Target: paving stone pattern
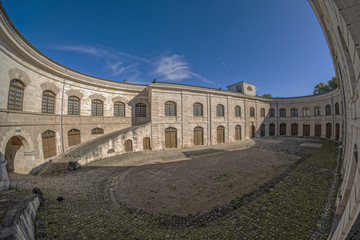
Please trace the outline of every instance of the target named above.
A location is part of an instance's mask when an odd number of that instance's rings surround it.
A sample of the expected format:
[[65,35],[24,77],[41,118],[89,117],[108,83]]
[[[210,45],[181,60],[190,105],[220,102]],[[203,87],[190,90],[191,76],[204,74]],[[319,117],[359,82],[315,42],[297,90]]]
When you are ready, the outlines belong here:
[[[126,156],[101,160],[87,165],[76,171],[47,174],[39,176],[20,175],[10,174],[12,184],[20,188],[28,189],[37,186],[44,192],[45,202],[39,207],[36,224],[36,239],[326,239],[329,233],[334,212],[334,207],[338,184],[338,165],[336,160],[337,150],[335,143],[325,141],[321,141],[324,145],[322,149],[299,147],[302,142],[316,141],[307,139],[293,140],[287,141],[279,141],[274,143],[264,140],[256,140],[256,144],[251,147],[299,155],[303,157],[288,168],[285,172],[249,193],[239,197],[226,204],[215,208],[209,211],[193,215],[179,216],[150,213],[130,206],[123,202],[114,202],[111,195],[113,179],[131,167],[131,161],[136,160],[142,162],[141,158],[155,158],[158,154],[159,160],[165,156],[177,158],[185,155],[186,150],[162,151],[143,153],[133,153]],[[225,145],[215,148],[235,148],[236,144]],[[118,166],[118,161],[129,162],[129,166]],[[63,197],[63,201],[56,200],[59,196]],[[202,154],[199,151],[192,154]],[[216,150],[204,151],[208,153]]]

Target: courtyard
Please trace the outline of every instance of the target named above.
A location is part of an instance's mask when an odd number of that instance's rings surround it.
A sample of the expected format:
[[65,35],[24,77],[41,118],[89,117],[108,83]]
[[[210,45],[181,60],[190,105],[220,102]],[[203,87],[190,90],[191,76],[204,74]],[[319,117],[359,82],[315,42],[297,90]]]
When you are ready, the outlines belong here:
[[[75,171],[45,172],[37,176],[10,173],[11,185],[24,192],[38,186],[43,191],[45,200],[38,210],[36,225],[36,239],[326,239],[329,234],[332,222],[339,178],[338,170],[340,163],[337,159],[338,149],[336,143],[319,139],[307,138],[274,137],[253,139],[232,143],[186,149],[172,149],[131,153],[100,160],[88,164]],[[62,197],[63,201],[58,201],[57,197]]]

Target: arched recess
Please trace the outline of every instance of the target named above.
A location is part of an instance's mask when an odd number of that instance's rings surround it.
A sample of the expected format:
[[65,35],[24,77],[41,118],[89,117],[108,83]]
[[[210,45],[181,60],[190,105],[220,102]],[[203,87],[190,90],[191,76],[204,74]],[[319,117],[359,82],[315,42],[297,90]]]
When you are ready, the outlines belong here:
[[269,136],[275,136],[275,125],[276,124],[273,123],[269,124]]
[[217,143],[224,143],[225,141],[225,127],[220,125],[220,126],[217,127]]
[[326,138],[331,138],[332,134],[332,124],[331,123],[327,123],[326,126]]
[[204,139],[203,134],[204,136],[203,132],[204,132],[202,127],[198,126],[194,128],[194,144],[195,146],[200,145],[204,145]]
[[356,76],[355,72],[351,58],[350,53],[347,46],[346,42],[343,36],[344,36],[339,26],[336,28],[338,29],[338,33],[343,51],[348,72],[349,76],[350,84],[344,84],[347,85],[351,88],[347,89],[348,90],[352,91],[351,97],[352,96],[355,94],[356,84]]
[[255,138],[255,132],[256,130],[254,125],[251,125],[250,130],[250,138]]
[[168,127],[170,128],[165,129],[165,147],[168,148],[176,148],[177,146],[177,129],[172,127]]
[[126,139],[124,146],[125,144],[125,152],[132,152],[133,150],[132,140],[128,139],[127,141]]
[[13,136],[7,143],[6,145],[5,152],[5,159],[7,162],[6,168],[8,172],[12,172],[17,170],[16,165],[19,164],[23,163],[24,160],[25,162],[24,156],[25,148],[23,143],[21,137],[17,136]]
[[286,135],[286,124],[285,123],[281,123],[280,126],[280,135]]
[[260,134],[263,138],[265,135],[265,124],[261,124],[260,130]]
[[57,154],[56,147],[56,143],[55,132],[51,131],[52,130],[48,130],[42,133],[42,139],[43,153],[44,159],[45,159],[56,156]]
[[355,144],[353,150],[349,171],[349,174],[345,182],[346,182],[346,186],[341,197],[339,205],[337,208],[335,215],[338,216],[342,216],[344,212],[345,208],[350,197],[351,191],[353,187],[357,168],[358,168],[358,149],[357,144]]
[[235,127],[235,140],[237,140],[237,141],[242,139],[241,128],[241,127],[242,126],[238,125],[236,126]]
[[296,136],[298,135],[298,124],[296,123],[292,123],[291,126],[291,135]]
[[80,130],[76,129],[72,129],[68,131],[68,146],[73,146],[81,143],[81,137]]
[[6,149],[10,141],[10,145],[11,144],[11,140],[15,137],[21,140],[22,146],[16,152],[14,157],[13,155],[13,162],[14,171],[20,173],[26,173],[30,172],[30,170],[36,166],[36,162],[35,155],[36,154],[34,146],[32,140],[30,136],[26,131],[21,130],[21,135],[20,132],[8,132],[2,139],[0,138],[1,147],[0,158],[6,160],[6,154],[7,156]]
[[144,139],[143,137],[143,150],[151,150],[151,145],[150,138],[149,137],[145,137]]
[[338,123],[336,123],[336,127],[334,128],[336,128],[335,133],[335,139],[338,140],[340,139],[340,124]]

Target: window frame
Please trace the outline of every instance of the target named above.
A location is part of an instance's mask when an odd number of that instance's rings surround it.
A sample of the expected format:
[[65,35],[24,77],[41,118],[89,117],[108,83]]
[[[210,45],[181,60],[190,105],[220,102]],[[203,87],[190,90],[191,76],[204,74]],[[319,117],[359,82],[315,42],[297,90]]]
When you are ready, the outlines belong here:
[[[25,87],[26,87],[24,83],[21,81],[17,79],[14,79],[10,80],[8,95],[8,100],[7,109],[11,110],[22,111],[23,109],[24,97]],[[21,98],[20,105],[15,104],[19,101],[17,101],[18,89],[22,90],[21,91]],[[11,96],[12,98],[11,92],[14,92],[13,99],[10,99]],[[16,106],[20,106],[20,109],[16,109]],[[11,104],[10,103],[10,101],[13,101],[13,104]],[[14,88],[14,90],[11,90],[11,88]],[[14,106],[12,107],[10,107],[10,105]]]
[[[91,116],[104,116],[104,105],[103,101],[102,101],[99,99],[93,99],[91,102]],[[98,105],[99,107],[101,104],[101,114],[99,114],[99,109]],[[94,107],[95,105],[95,109]]]
[[216,116],[219,117],[224,117],[225,115],[225,110],[223,105],[221,104],[217,104],[216,109]]
[[[44,90],[42,96],[42,104],[41,111],[42,113],[53,114],[55,113],[55,104],[56,94],[50,90]],[[49,109],[49,105],[51,108],[51,101],[49,104],[49,100],[53,100],[53,103],[52,112],[50,107]],[[45,105],[46,103],[46,107]]]
[[164,104],[164,115],[167,116],[177,116],[177,104],[175,102],[171,101],[166,101]]
[[[126,111],[125,103],[124,103],[120,101],[116,101],[115,103],[114,101],[113,111],[113,115],[117,117],[124,117],[126,116],[126,112],[125,109]],[[121,107],[123,107],[123,110],[121,110]]]
[[203,104],[197,102],[193,104],[193,116],[196,117],[203,116]]
[[146,104],[142,103],[136,103],[135,106],[135,117],[146,117],[146,106],[147,108]]
[[[70,115],[80,115],[80,98],[79,98],[75,96],[69,96],[68,99],[68,109],[67,114]],[[79,112],[75,113],[77,112],[74,113],[74,108],[75,102],[77,102],[78,106],[78,110],[77,111]],[[71,107],[70,109],[70,102],[72,102]]]

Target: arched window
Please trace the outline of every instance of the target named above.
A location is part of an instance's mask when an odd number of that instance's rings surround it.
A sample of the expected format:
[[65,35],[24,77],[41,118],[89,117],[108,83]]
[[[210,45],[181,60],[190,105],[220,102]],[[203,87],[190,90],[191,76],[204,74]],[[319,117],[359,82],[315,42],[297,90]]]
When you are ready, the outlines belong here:
[[275,117],[275,110],[272,108],[270,108],[269,111],[269,117]]
[[68,115],[79,115],[80,113],[80,99],[78,97],[74,96],[70,96],[68,99]]
[[224,116],[224,106],[220,104],[219,103],[216,107],[216,115],[219,116]]
[[125,115],[125,104],[122,102],[118,101],[114,103],[114,116],[120,116],[124,117]]
[[241,117],[241,110],[240,106],[235,106],[235,117]]
[[275,125],[276,124],[272,123],[270,124],[269,125],[269,135],[271,136],[275,136]]
[[24,89],[25,87],[23,83],[19,80],[14,79],[10,81],[10,83],[8,97],[8,109],[21,111],[23,106],[23,101]]
[[165,101],[165,116],[174,116],[178,115],[176,113],[176,103],[171,101],[167,101],[166,103]]
[[235,140],[241,140],[242,136],[241,135],[241,127],[242,126],[239,125],[235,126]]
[[217,143],[224,143],[225,141],[225,127],[224,127],[220,125],[220,126],[217,127]]
[[261,107],[260,112],[261,117],[265,117],[265,110],[266,109],[262,108]]
[[317,107],[314,107],[314,116],[320,116],[321,114],[321,108],[319,106],[315,106]]
[[252,106],[250,109],[250,117],[255,117],[255,110]]
[[93,130],[92,128],[91,134],[93,135],[104,134],[104,130],[100,128],[94,128]]
[[341,114],[340,113],[339,103],[335,103],[335,114],[337,115]]
[[55,98],[55,94],[51,91],[47,90],[43,92],[42,101],[42,113],[49,113],[53,114],[54,112]]
[[197,103],[193,104],[193,116],[203,116],[203,105],[200,103]]
[[285,123],[281,123],[280,126],[280,135],[286,135],[286,124]]
[[198,126],[194,128],[194,144],[195,146],[199,145],[203,145],[204,144],[203,135],[203,128],[199,126]]
[[291,111],[291,117],[298,117],[298,109],[296,108],[292,108]]
[[146,105],[143,103],[137,103],[135,106],[135,117],[146,117]]
[[306,107],[305,106],[302,110],[302,113],[303,117],[306,117],[310,115],[310,109]]
[[279,110],[279,117],[286,117],[286,109],[282,108]]
[[253,91],[251,87],[249,85],[247,89],[249,91]]
[[92,101],[91,115],[94,116],[103,116],[103,102],[101,100],[97,99],[93,100]]
[[328,105],[326,105],[325,109],[326,111],[326,115],[328,115],[326,116],[331,115],[331,107],[328,103]]

